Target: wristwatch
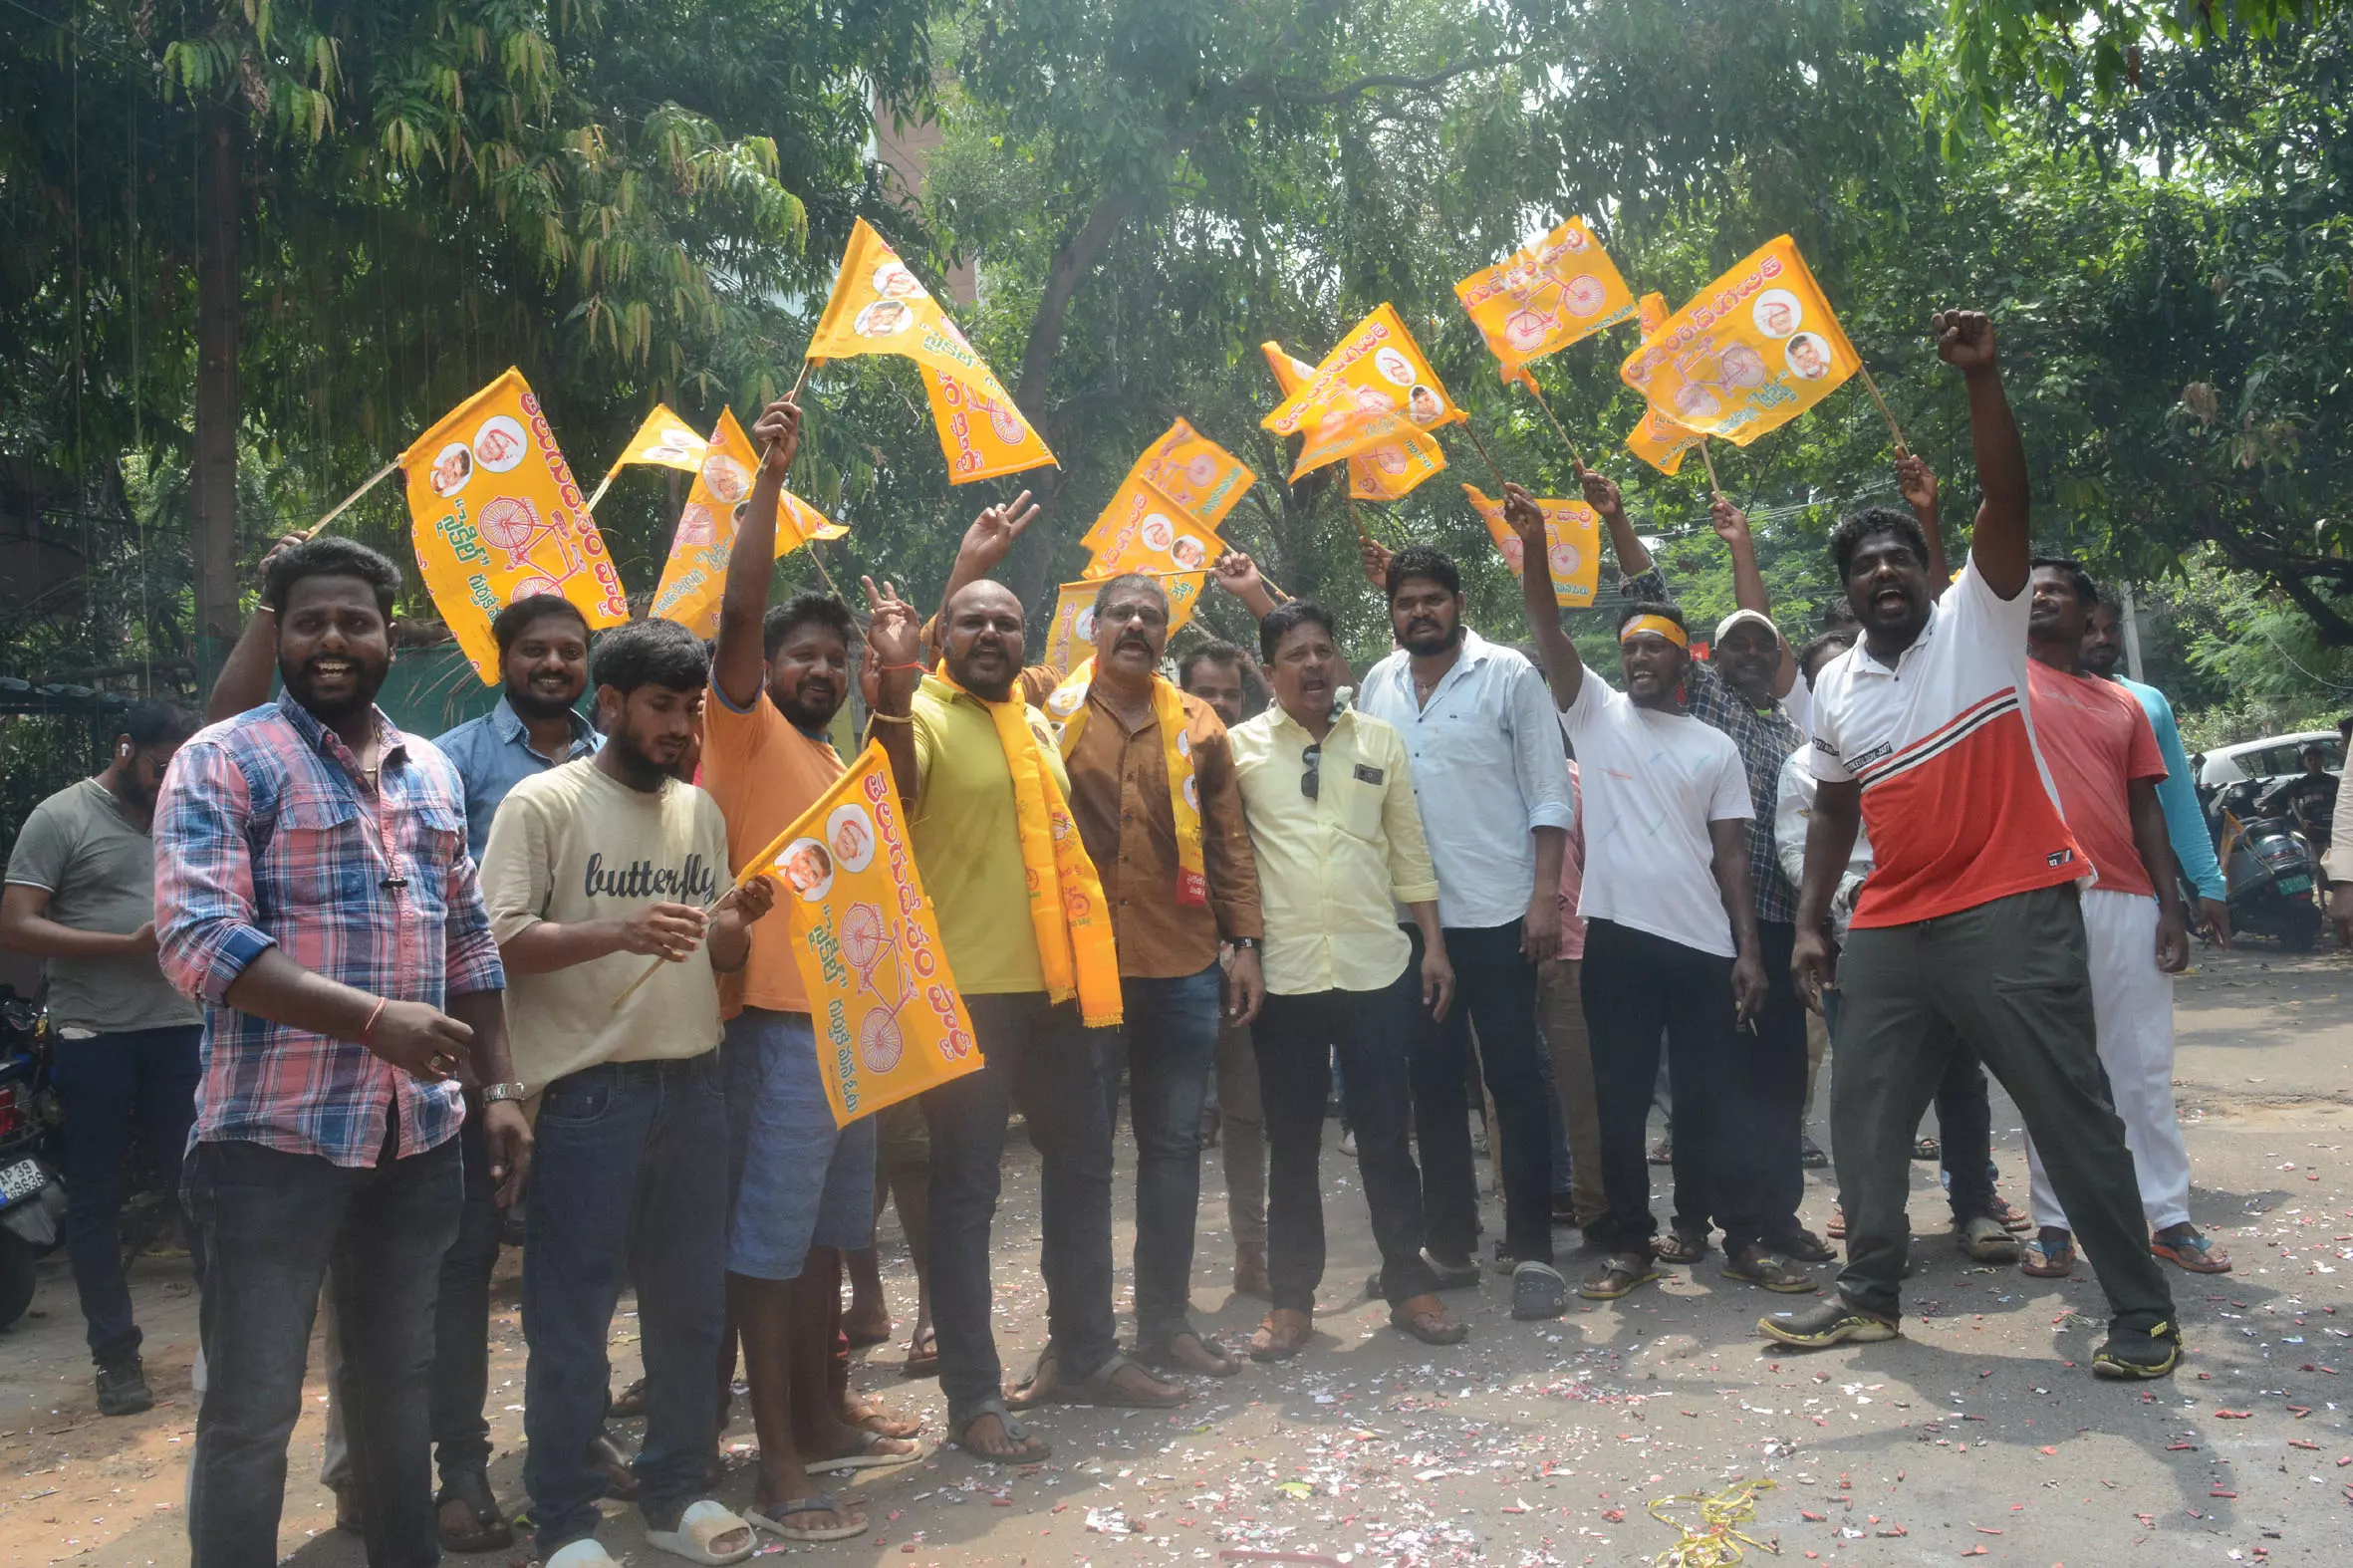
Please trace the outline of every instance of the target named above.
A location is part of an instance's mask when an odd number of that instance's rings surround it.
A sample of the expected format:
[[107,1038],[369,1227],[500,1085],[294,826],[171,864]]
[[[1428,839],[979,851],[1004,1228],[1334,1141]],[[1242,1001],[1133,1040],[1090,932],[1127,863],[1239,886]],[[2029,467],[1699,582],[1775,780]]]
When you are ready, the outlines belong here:
[[1260,944],[1259,938],[1245,936],[1228,938],[1228,944],[1238,951],[1249,950],[1253,951],[1259,948]]
[[483,1086],[480,1099],[486,1104],[505,1102],[522,1102],[527,1096],[526,1086],[519,1082],[502,1082]]

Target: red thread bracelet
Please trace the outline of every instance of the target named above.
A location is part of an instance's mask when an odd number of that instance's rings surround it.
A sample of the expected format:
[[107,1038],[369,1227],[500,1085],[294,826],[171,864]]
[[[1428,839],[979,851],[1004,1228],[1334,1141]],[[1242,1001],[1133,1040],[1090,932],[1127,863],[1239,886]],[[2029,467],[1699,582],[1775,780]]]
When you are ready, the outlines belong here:
[[365,1047],[372,1046],[371,1037],[374,1027],[388,1003],[389,998],[379,998],[367,1021],[359,1035],[359,1042]]

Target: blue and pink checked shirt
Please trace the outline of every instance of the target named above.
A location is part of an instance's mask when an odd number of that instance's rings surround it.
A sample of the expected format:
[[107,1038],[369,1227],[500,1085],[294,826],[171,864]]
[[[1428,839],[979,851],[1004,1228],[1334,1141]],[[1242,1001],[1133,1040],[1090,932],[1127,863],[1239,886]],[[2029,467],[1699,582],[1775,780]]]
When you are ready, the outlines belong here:
[[203,729],[178,750],[161,789],[154,817],[157,940],[162,971],[182,992],[208,1004],[193,1139],[249,1142],[354,1168],[374,1167],[385,1147],[389,1114],[396,1106],[398,1158],[429,1150],[457,1133],[465,1111],[455,1082],[429,1084],[385,1062],[360,1045],[281,1025],[232,1009],[224,994],[249,964],[271,944],[309,970],[378,996],[443,1007],[448,996],[505,988],[467,841],[463,786],[452,764],[429,743],[399,731],[379,711],[381,788],[369,787],[350,748],[290,696]]

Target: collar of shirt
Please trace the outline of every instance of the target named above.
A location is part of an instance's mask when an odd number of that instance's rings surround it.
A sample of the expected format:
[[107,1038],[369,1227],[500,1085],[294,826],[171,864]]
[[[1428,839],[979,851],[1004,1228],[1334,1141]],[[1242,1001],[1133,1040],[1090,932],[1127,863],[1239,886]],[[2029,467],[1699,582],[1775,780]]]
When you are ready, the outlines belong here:
[[[362,776],[364,769],[341,735],[328,727],[288,691],[282,690],[278,702],[279,710],[302,737],[309,748],[340,763],[355,778]],[[380,749],[379,770],[394,762],[406,760],[406,737],[381,708],[372,706],[371,712]]]
[[[492,724],[502,741],[532,750],[527,727],[507,696],[503,695],[491,713]],[[600,738],[584,716],[575,709],[567,709],[567,715],[572,731],[572,739],[563,758],[541,758],[554,764],[594,754]]]
[[1373,698],[1382,687],[1394,688],[1415,710],[1428,711],[1437,708],[1460,683],[1474,679],[1496,650],[1494,645],[1471,629],[1463,627],[1458,656],[1434,686],[1426,703],[1419,698],[1412,670],[1412,653],[1400,647],[1375,665],[1365,678],[1366,697]]
[[1893,665],[1882,663],[1870,653],[1867,638],[1859,638],[1852,650],[1852,668],[1856,673],[1894,678],[1900,677],[1903,667],[1915,653],[1927,647],[1938,631],[1944,613],[1942,604],[1932,604],[1929,617],[1918,637],[1898,656]]

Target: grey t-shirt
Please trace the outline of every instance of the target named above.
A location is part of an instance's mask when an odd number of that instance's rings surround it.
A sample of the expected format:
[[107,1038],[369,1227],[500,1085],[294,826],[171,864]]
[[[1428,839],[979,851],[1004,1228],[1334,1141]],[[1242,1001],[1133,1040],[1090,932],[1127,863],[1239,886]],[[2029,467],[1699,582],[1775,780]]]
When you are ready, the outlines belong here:
[[[154,917],[153,844],[150,835],[128,819],[112,792],[96,779],[85,779],[43,801],[28,819],[11,854],[4,881],[50,892],[46,917],[68,927],[129,935]],[[170,987],[151,957],[47,959],[48,1003],[53,1027],[117,1032],[200,1024],[201,1010]]]

